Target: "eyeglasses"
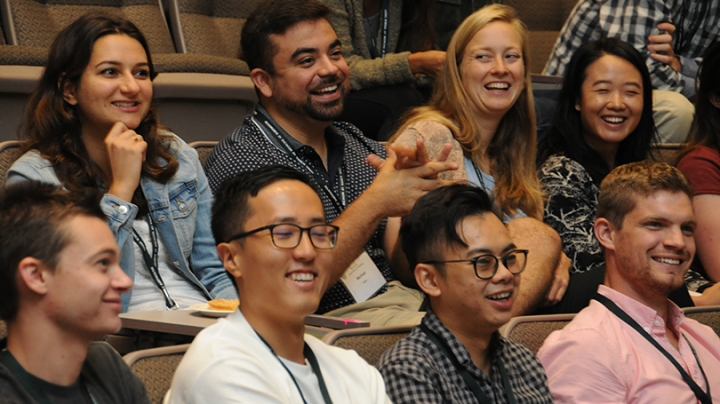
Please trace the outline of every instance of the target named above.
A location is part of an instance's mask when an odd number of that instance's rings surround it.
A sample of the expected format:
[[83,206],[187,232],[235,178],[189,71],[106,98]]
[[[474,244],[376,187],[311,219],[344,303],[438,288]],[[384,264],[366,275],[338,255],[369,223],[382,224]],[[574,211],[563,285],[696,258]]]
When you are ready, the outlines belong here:
[[475,274],[478,278],[484,280],[489,280],[496,274],[500,262],[513,274],[519,274],[524,270],[527,262],[527,258],[528,250],[523,250],[517,249],[511,251],[500,257],[495,256],[491,254],[484,254],[470,259],[464,260],[431,261],[423,262],[425,264],[436,264],[460,262],[468,262],[473,263]]
[[335,247],[337,240],[339,229],[337,226],[323,224],[305,228],[294,224],[272,224],[230,237],[227,242],[244,238],[264,230],[270,230],[272,241],[276,247],[290,249],[297,247],[300,243],[303,232],[307,231],[312,245],[318,249],[331,249]]

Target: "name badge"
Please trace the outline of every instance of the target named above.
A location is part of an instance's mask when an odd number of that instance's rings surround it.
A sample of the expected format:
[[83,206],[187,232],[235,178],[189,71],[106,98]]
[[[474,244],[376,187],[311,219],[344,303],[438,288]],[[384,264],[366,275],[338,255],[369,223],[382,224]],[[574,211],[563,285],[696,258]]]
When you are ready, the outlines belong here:
[[386,284],[386,281],[382,274],[370,257],[367,252],[363,252],[347,269],[340,279],[357,302],[363,302],[367,300]]

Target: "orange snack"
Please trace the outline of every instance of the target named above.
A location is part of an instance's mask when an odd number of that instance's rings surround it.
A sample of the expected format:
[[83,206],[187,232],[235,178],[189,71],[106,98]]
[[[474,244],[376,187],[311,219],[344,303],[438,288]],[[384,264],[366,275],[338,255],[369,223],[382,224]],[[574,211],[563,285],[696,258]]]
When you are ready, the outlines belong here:
[[208,300],[208,304],[212,309],[219,310],[223,310],[234,311],[239,305],[239,299],[214,299],[209,301]]

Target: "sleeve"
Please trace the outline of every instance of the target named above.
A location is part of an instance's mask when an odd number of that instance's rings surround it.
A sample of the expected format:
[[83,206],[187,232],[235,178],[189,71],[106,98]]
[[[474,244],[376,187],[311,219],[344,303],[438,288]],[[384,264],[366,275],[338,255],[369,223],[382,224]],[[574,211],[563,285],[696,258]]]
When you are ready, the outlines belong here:
[[627,402],[626,394],[628,387],[626,382],[630,377],[617,359],[617,352],[596,330],[590,329],[568,331],[561,331],[551,334],[538,352],[538,356],[547,374],[550,389],[555,403],[575,403],[579,404],[588,403],[621,404]]
[[584,272],[605,261],[602,250],[594,235],[593,225],[597,203],[597,192],[590,176],[578,163],[563,157],[552,156],[540,167],[539,178],[543,190],[547,196],[543,221],[554,229],[560,235],[563,245],[563,251],[572,261],[571,272],[576,273]]
[[695,150],[681,159],[677,166],[687,177],[692,185],[696,196],[705,194],[720,195],[720,154],[714,152],[705,148]]
[[578,1],[568,17],[556,41],[551,54],[543,70],[543,75],[549,75],[564,76],[566,68],[575,50],[579,48],[583,43],[594,40],[600,39],[602,32],[598,21],[599,15],[599,3],[605,0],[597,1],[591,1]]
[[105,397],[107,399],[100,402],[135,403],[142,404],[150,403],[145,385],[122,359],[113,348],[103,342],[93,342],[88,347],[88,355],[82,371],[90,391],[101,397]]
[[393,143],[415,147],[418,138],[423,139],[429,158],[433,159],[439,155],[445,144],[450,143],[452,147],[447,162],[457,162],[460,168],[456,171],[440,173],[439,178],[452,181],[465,181],[466,179],[462,147],[454,138],[450,129],[442,124],[431,120],[421,120],[406,127],[393,141]]
[[341,42],[344,56],[351,72],[351,89],[356,90],[372,87],[410,83],[414,82],[415,78],[410,69],[408,59],[409,52],[387,53],[384,58],[371,59],[368,47],[360,48],[359,44],[364,43],[365,38],[353,38],[359,32],[365,32],[354,28],[355,22],[361,20],[354,15],[356,11],[354,4],[359,0],[321,0],[332,10],[328,20],[334,28]]
[[400,358],[392,356],[392,350],[381,359],[380,368],[380,372],[385,382],[386,390],[388,395],[394,404],[400,404],[406,403],[443,404],[445,402],[442,392],[437,388],[439,384],[436,377],[434,377],[431,370],[435,367],[424,358],[414,357]]

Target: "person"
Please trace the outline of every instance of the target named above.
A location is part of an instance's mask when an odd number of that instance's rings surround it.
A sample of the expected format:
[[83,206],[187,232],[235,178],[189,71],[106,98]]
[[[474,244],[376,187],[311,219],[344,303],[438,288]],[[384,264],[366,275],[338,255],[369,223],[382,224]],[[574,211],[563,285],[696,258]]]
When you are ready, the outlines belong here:
[[212,226],[215,237],[219,242],[217,249],[227,270],[234,277],[240,298],[239,309],[198,334],[177,369],[167,398],[168,403],[242,402],[255,403],[389,403],[382,378],[376,369],[365,362],[356,352],[327,345],[315,337],[305,333],[304,318],[316,310],[326,288],[332,284],[332,250],[344,235],[344,230],[327,223],[322,203],[309,178],[291,168],[280,166],[266,166],[255,171],[242,173],[227,180],[217,192],[213,209]]
[[7,337],[0,341],[0,389],[3,403],[70,402],[77,403],[149,403],[144,385],[108,344],[92,341],[120,330],[121,294],[131,289],[132,281],[118,265],[119,250],[99,205],[99,196],[95,193],[70,193],[52,185],[31,181],[0,189],[0,318],[7,323]]
[[151,81],[156,74],[145,38],[133,23],[119,17],[87,13],[61,31],[51,46],[47,66],[27,105],[22,128],[26,152],[9,168],[7,184],[33,180],[61,185],[70,190],[92,189],[103,191],[102,207],[121,251],[120,265],[135,283],[134,288],[123,294],[123,311],[157,310],[184,308],[216,298],[236,298],[235,291],[217,255],[209,224],[212,196],[196,152],[175,135],[159,125],[158,116],[151,107],[153,90]]
[[418,200],[411,213],[403,221],[401,229],[402,247],[412,267],[418,284],[428,297],[429,307],[420,327],[415,327],[407,337],[399,341],[382,356],[379,367],[386,384],[388,393],[394,403],[514,403],[552,403],[544,370],[536,357],[525,346],[499,336],[498,329],[510,319],[524,268],[529,258],[528,251],[516,247],[503,223],[493,211],[493,203],[483,189],[465,184],[454,184],[432,191]]
[[720,38],[720,0],[708,0],[697,2],[686,0],[621,0],[609,2],[600,2],[588,0],[579,0],[560,33],[550,57],[543,71],[547,75],[564,75],[573,53],[584,43],[604,37],[615,37],[629,43],[644,56],[655,90],[653,94],[655,119],[661,141],[678,143],[685,142],[693,117],[694,109],[688,99],[693,97],[698,64],[703,53],[711,43]]
[[584,309],[562,330],[553,332],[539,349],[538,356],[547,373],[550,389],[556,402],[591,403],[623,402],[639,404],[665,402],[671,397],[673,402],[719,402],[720,396],[720,339],[711,328],[683,316],[683,312],[666,297],[682,284],[695,252],[694,232],[696,225],[693,209],[691,185],[680,171],[668,164],[644,161],[618,166],[602,181],[594,231],[605,251],[606,265],[605,284],[599,286],[598,293],[588,307]]
[[518,300],[513,309],[515,314],[531,312],[546,298],[551,303],[560,300],[567,284],[569,260],[562,254],[560,240],[556,232],[542,223],[542,194],[535,169],[536,133],[529,71],[526,67],[527,43],[526,30],[512,8],[493,3],[473,13],[458,27],[449,45],[447,62],[430,104],[413,111],[391,141],[399,146],[413,146],[420,138],[426,146],[430,157],[439,155],[446,143],[452,144],[448,160],[459,164],[463,169],[440,174],[440,178],[453,181],[468,181],[492,193],[515,242],[519,247],[530,249],[535,259],[529,264]]
[[688,177],[695,191],[693,203],[698,222],[696,233],[697,254],[694,267],[707,278],[715,282],[720,282],[720,262],[718,262],[718,253],[713,241],[717,238],[718,222],[715,212],[720,193],[720,80],[716,73],[720,67],[720,41],[708,48],[701,66],[695,107],[697,112],[686,146],[680,153],[677,167]]
[[538,161],[540,165],[538,172],[540,183],[547,197],[544,209],[544,222],[556,230],[563,242],[563,250],[572,262],[571,272],[575,274],[586,272],[605,263],[602,249],[593,232],[600,183],[614,167],[627,163],[644,160],[651,155],[651,144],[657,136],[652,114],[652,86],[648,70],[640,53],[627,43],[615,38],[606,38],[581,45],[574,53],[564,77],[553,122],[546,137],[539,144]]
[[424,104],[432,88],[432,80],[439,74],[445,59],[445,52],[434,48],[434,0],[321,0],[332,10],[327,19],[335,29],[343,47],[343,54],[349,66],[351,90],[340,120],[354,123],[366,136],[379,140],[386,140],[393,132],[403,115],[408,109]]
[[[452,163],[433,161],[418,166],[400,161],[394,151],[386,152],[382,145],[365,137],[354,125],[334,121],[343,109],[345,95],[349,88],[349,73],[338,37],[327,19],[331,9],[315,0],[273,0],[254,11],[243,28],[242,46],[259,98],[255,113],[245,118],[243,125],[219,142],[207,160],[205,167],[211,188],[216,190],[226,178],[264,166],[279,164],[294,168],[308,175],[320,190],[327,218],[335,225],[348,229],[332,252],[335,271],[339,277],[349,269],[342,280],[329,288],[319,306],[318,312],[332,316],[351,317],[369,321],[374,325],[395,324],[416,324],[424,313],[418,311],[422,300],[419,292],[402,285],[395,277],[408,277],[399,265],[392,272],[389,259],[394,253],[399,219],[386,220],[385,217],[399,217],[409,212],[415,200],[427,191],[445,183],[433,177],[439,172],[458,167]],[[397,197],[406,194],[407,199]]]

